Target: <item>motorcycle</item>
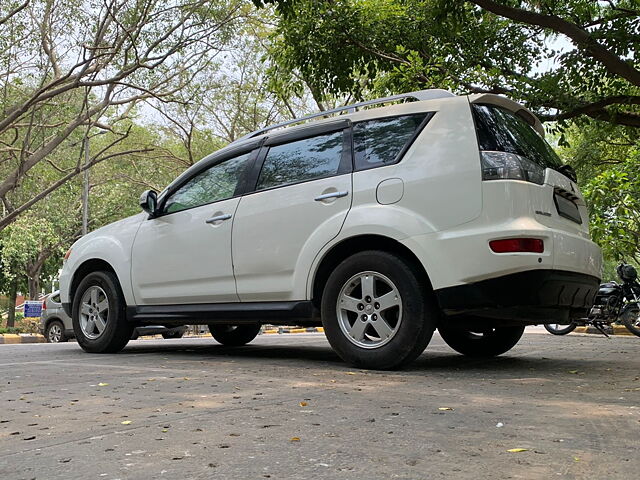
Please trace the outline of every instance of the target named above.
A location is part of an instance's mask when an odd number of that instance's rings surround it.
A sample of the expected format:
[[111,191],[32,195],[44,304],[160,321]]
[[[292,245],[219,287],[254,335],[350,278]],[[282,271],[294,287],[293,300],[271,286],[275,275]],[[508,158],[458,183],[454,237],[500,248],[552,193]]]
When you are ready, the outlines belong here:
[[601,284],[587,318],[575,319],[568,325],[554,324],[544,324],[546,331],[555,335],[564,335],[569,333],[579,326],[593,326],[606,336],[605,327],[610,326],[616,322],[621,322],[633,335],[640,336],[640,285],[636,269],[630,265],[622,263],[616,267],[616,272],[622,283],[620,284],[614,281]]

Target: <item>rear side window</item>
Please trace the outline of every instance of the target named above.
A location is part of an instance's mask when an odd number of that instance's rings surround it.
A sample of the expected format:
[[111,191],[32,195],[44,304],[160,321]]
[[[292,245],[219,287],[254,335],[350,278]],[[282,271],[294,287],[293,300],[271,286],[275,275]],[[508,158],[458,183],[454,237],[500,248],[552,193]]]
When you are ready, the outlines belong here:
[[355,123],[353,127],[355,162],[356,171],[396,163],[402,152],[408,148],[429,114],[425,113],[416,114],[376,119]]
[[256,189],[259,190],[312,180],[337,174],[339,170],[343,153],[344,133],[340,131],[330,133],[270,147],[268,151],[259,176]]
[[497,106],[476,104],[472,106],[480,151],[493,151],[513,153],[522,156],[544,168],[557,168],[563,164],[550,145],[523,119],[512,112]]
[[55,303],[61,303],[60,295],[58,294],[51,296],[51,301]]

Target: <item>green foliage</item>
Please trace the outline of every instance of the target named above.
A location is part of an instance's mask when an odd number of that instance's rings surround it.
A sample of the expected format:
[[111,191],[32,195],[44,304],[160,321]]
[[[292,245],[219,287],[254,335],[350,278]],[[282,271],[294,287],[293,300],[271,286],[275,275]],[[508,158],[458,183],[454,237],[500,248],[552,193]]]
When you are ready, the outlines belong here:
[[[589,117],[614,123],[640,126],[640,83],[631,82],[612,67],[633,58],[639,44],[640,12],[635,1],[595,2],[588,0],[511,1],[506,3],[527,13],[544,15],[554,21],[547,27],[512,20],[478,7],[474,1],[432,0],[272,0],[265,3],[277,3],[280,19],[272,56],[277,67],[272,73],[285,81],[301,77],[312,85],[321,85],[332,94],[352,94],[357,97],[438,87],[460,92],[488,92],[504,94],[524,103],[546,120],[563,120]],[[586,40],[569,43],[559,28],[552,28],[559,22],[567,22],[585,33]],[[595,42],[607,51],[604,59],[596,59],[589,49]]]
[[[559,148],[560,155],[577,170],[578,179],[589,208],[591,234],[594,240],[602,247],[605,258],[612,265],[621,260],[637,262],[640,256],[640,132],[633,128],[616,126],[589,121],[571,125],[565,132],[565,145]],[[616,273],[610,268],[609,278]]]
[[0,334],[16,334],[23,333],[23,329],[20,327],[0,327]]
[[584,189],[585,196],[590,206],[591,234],[602,247],[605,254],[608,258],[619,260],[633,260],[640,264],[640,177],[640,145],[636,145],[629,156],[620,163],[598,174],[588,182]]

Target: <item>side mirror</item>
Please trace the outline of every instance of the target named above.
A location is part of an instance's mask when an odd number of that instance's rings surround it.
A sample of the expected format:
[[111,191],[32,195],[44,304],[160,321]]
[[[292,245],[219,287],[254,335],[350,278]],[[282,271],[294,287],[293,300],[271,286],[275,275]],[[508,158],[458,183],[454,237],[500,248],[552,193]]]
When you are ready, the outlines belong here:
[[157,203],[157,193],[153,190],[144,191],[140,197],[139,203],[142,210],[149,214],[151,218],[156,215]]

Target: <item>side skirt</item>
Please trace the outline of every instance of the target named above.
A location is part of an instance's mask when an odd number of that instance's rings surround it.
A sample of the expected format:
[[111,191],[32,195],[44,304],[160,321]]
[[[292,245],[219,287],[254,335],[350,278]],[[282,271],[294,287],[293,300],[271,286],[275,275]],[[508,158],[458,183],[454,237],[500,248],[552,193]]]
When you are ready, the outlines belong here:
[[176,324],[223,324],[262,323],[290,325],[295,324],[316,324],[319,320],[319,313],[315,309],[311,301],[292,301],[290,302],[259,302],[171,305],[131,306],[127,308],[127,319],[137,324],[153,324],[157,325]]

